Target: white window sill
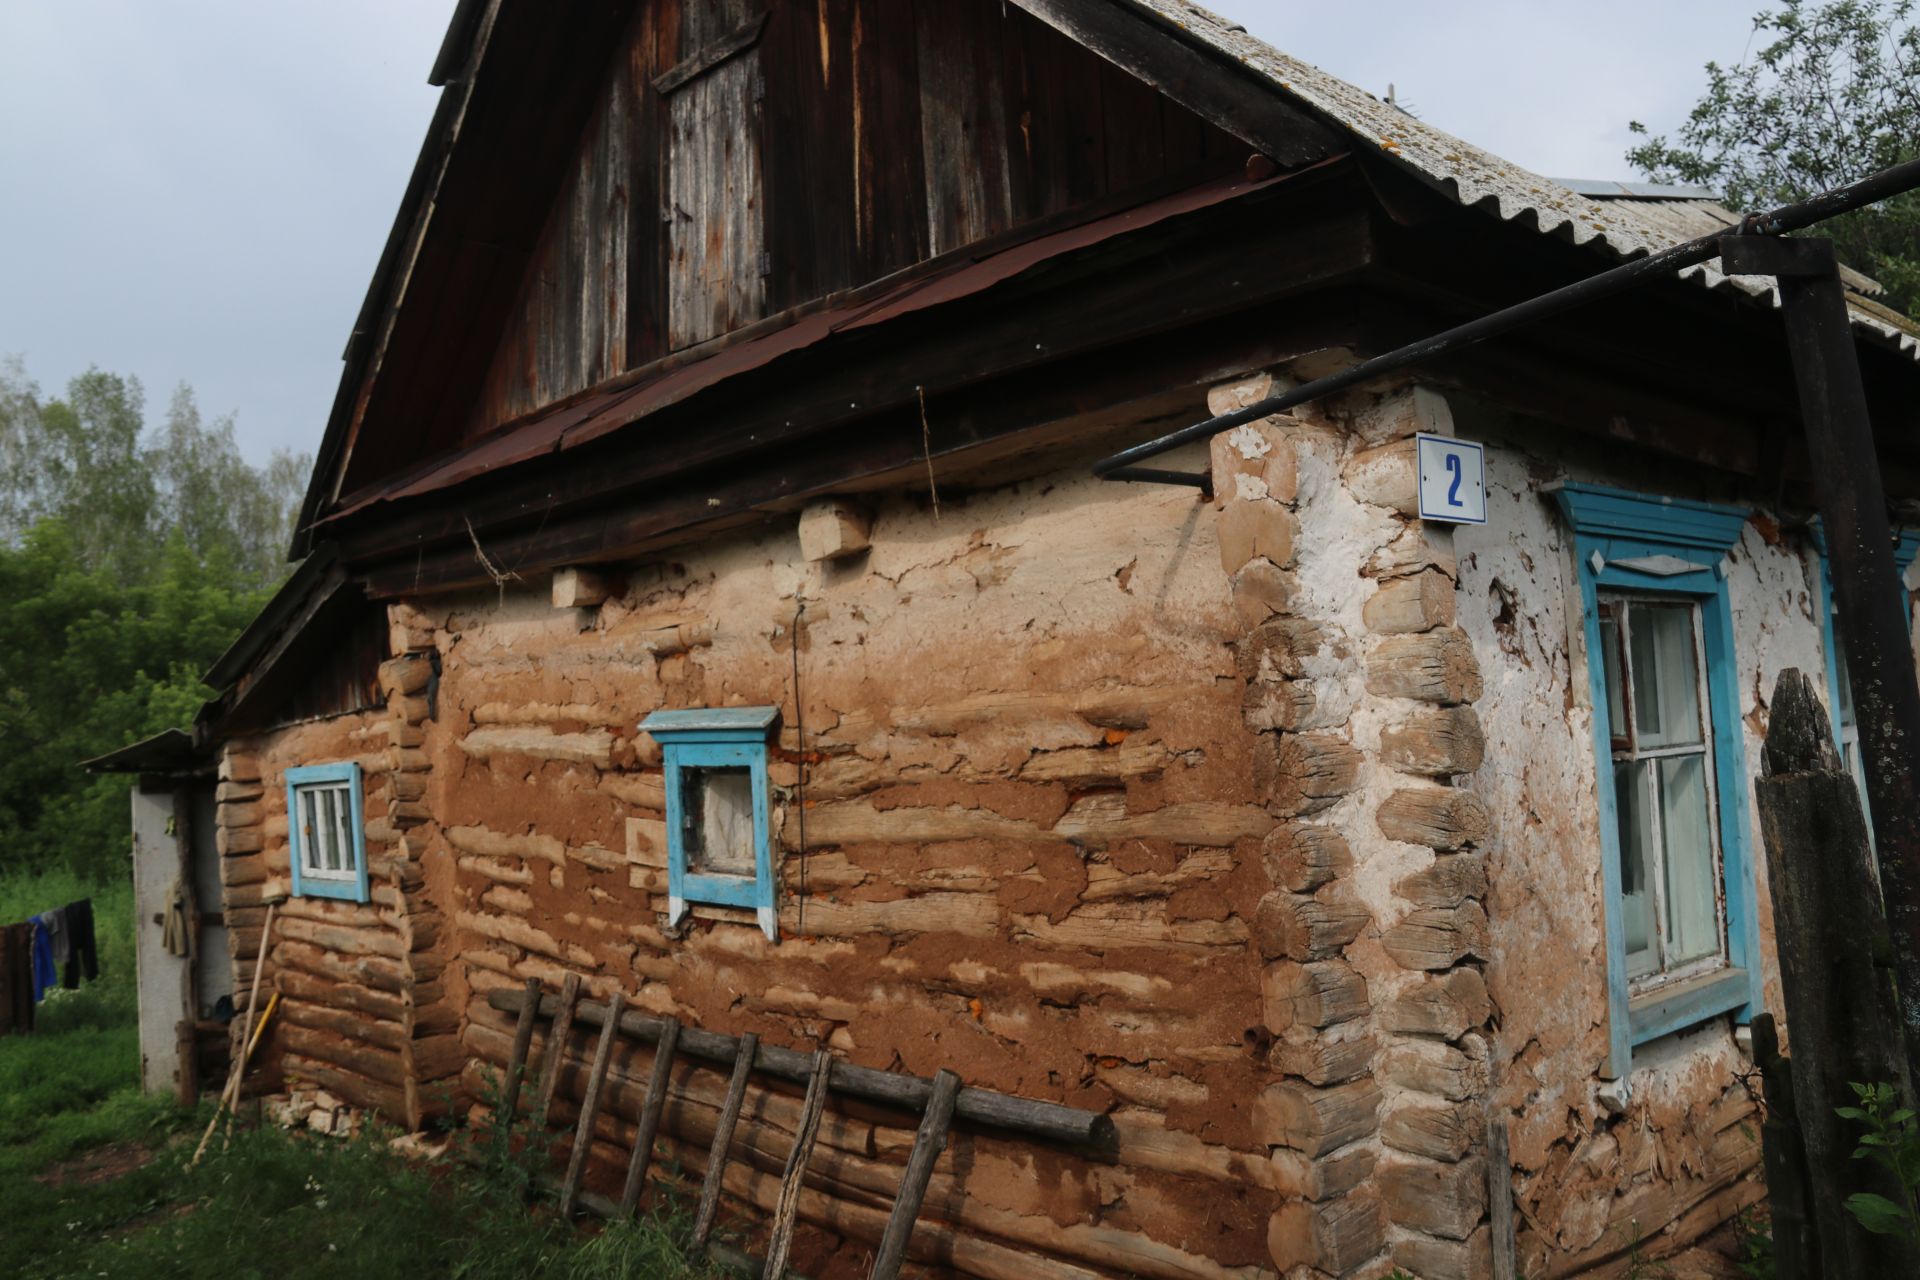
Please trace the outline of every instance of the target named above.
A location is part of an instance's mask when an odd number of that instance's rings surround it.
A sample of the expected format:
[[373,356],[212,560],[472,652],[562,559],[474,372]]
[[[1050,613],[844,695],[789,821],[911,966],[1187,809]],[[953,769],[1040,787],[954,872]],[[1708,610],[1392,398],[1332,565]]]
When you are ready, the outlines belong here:
[[1628,1007],[1631,1044],[1638,1045],[1683,1030],[1746,1005],[1750,995],[1749,974],[1744,968],[1723,968],[1701,976],[1670,984],[1632,998]]

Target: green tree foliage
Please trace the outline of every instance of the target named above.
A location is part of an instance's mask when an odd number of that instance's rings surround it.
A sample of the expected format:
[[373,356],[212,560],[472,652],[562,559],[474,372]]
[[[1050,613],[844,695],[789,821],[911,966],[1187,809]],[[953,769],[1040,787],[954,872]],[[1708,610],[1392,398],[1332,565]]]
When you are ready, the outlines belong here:
[[[1735,210],[1762,209],[1797,200],[1920,155],[1920,26],[1915,25],[1913,0],[1786,0],[1754,18],[1754,42],[1761,46],[1730,68],[1707,63],[1708,90],[1673,137],[1649,135],[1626,158],[1654,181],[1692,183],[1714,187]],[[1843,260],[1883,283],[1887,302],[1911,315],[1920,315],[1920,194],[1911,193],[1822,225],[1818,234],[1830,236]],[[1634,121],[1632,131],[1647,136],[1646,126]]]
[[65,398],[44,400],[17,359],[0,360],[0,544],[19,545],[38,521],[56,517],[68,527],[80,559],[129,583],[154,572],[168,540],[178,534],[197,558],[221,555],[244,582],[258,586],[279,582],[310,459],[280,451],[257,470],[238,453],[232,415],[206,422],[189,387],[182,385],[174,394],[163,422],[151,430],[145,423],[145,394],[138,380],[93,369],[69,382]]
[[209,693],[198,679],[254,615],[286,572],[284,556],[305,462],[283,455],[258,471],[238,455],[230,418],[204,424],[189,389],[177,392],[161,428],[148,432],[139,381],[93,370],[72,381],[62,399],[43,400],[16,362],[0,363],[0,743],[0,876],[65,865],[98,883],[124,872],[127,837],[126,779],[85,775],[76,763],[169,727],[186,726]]

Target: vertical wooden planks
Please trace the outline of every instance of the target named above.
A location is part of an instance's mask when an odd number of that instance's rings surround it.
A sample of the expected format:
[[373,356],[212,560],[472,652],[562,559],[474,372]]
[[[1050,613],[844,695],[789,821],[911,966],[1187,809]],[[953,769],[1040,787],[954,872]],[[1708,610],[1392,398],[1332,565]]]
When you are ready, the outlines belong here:
[[503,1126],[510,1127],[515,1116],[526,1070],[529,1051],[538,1016],[541,997],[541,987],[538,978],[528,978],[523,991],[523,1002],[517,1019],[514,1041],[509,1061],[501,1108]]
[[851,58],[854,78],[853,129],[857,279],[876,279],[927,257],[926,183],[923,164],[915,16],[920,0],[852,0]]
[[655,1056],[620,1205],[621,1216],[630,1217],[634,1214],[644,1189],[654,1141],[657,1133],[670,1080],[670,1074],[681,1028],[678,1020],[668,1018],[656,1046]]
[[562,1188],[561,1215],[569,1218],[574,1211],[592,1144],[594,1128],[604,1095],[606,1078],[614,1044],[619,1035],[619,1021],[625,1007],[624,993],[616,992],[611,999],[581,1105],[578,1124]]
[[[764,82],[760,48],[754,46],[676,87],[666,100],[669,122],[667,177],[668,313],[669,346],[675,350],[725,334],[766,314],[766,285],[761,258],[767,247],[763,193],[762,154]],[[720,39],[751,14],[738,0],[718,4],[694,4],[684,12],[679,60],[693,57],[707,44]]]
[[956,1073],[944,1068],[938,1072],[902,1178],[902,1185],[878,1248],[869,1280],[896,1280],[937,1159],[946,1146],[960,1081]]
[[652,89],[652,79],[673,65],[679,45],[680,4],[672,0],[641,6],[636,14],[626,62],[632,134],[625,177],[629,185],[627,335],[627,368],[637,368],[668,353],[666,264],[667,260],[666,179],[668,120],[667,102]]
[[773,314],[855,284],[854,129],[852,0],[789,0],[773,7],[761,45],[767,85],[763,153],[766,220],[769,267],[767,310]]
[[710,1149],[701,1195],[692,1229],[692,1240],[697,1245],[704,1244],[711,1230],[716,1214],[733,1135],[735,1131],[758,1049],[758,1034],[749,1032],[742,1036],[728,1088]]
[[942,3],[919,5],[916,10],[917,64],[920,84],[921,132],[927,201],[928,249],[936,257],[1005,229],[1011,222],[1001,66],[1004,55],[991,12],[978,0],[948,0]]
[[783,1175],[781,1189],[772,1221],[767,1256],[762,1274],[770,1280],[781,1280],[785,1275],[805,1172],[817,1134],[833,1068],[833,1059],[827,1050],[816,1051],[800,1121]]
[[541,1084],[534,1113],[538,1125],[545,1126],[548,1122],[572,1027],[572,1022],[581,984],[579,975],[569,972],[564,979],[557,1009],[547,1040],[543,1064]]
[[1158,92],[1111,64],[1102,63],[1100,70],[1104,136],[1106,148],[1106,189],[1119,192],[1155,181],[1165,173],[1161,108],[1164,100]]

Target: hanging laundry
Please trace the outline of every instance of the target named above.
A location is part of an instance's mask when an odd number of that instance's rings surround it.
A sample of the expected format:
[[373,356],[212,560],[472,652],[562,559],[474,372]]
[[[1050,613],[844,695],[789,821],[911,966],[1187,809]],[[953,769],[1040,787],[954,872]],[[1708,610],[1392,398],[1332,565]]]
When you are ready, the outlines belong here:
[[62,985],[68,989],[76,989],[82,976],[90,983],[99,977],[97,942],[90,899],[82,899],[66,906],[61,912],[69,944],[69,952],[63,962]]
[[162,947],[171,955],[190,958],[193,953],[193,932],[189,926],[192,914],[184,877],[176,877],[169,886],[164,899]]
[[57,985],[59,979],[52,960],[51,938],[42,916],[35,915],[29,922],[32,932],[32,976],[34,1000],[38,1002],[44,999],[46,991]]
[[64,969],[71,955],[71,935],[67,925],[65,907],[43,913],[39,918],[45,926],[48,936],[52,962],[56,972]]
[[24,1034],[33,1030],[35,1013],[35,990],[33,978],[33,941],[36,931],[33,925],[24,922],[0,927],[0,1034]]

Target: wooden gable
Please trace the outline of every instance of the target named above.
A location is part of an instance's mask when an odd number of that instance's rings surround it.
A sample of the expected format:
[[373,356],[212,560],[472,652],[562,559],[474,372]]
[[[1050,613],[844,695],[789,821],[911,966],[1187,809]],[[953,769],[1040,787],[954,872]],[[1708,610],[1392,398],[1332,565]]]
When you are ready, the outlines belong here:
[[[443,452],[624,373],[670,358],[686,358],[740,330],[1008,232],[1242,167],[1251,149],[1022,10],[994,0],[662,0],[637,6],[600,76],[597,93],[495,340],[473,334],[459,373],[451,369],[433,397],[370,397],[357,436],[386,443],[354,458],[343,494],[407,462]],[[404,402],[406,421],[373,421]]]

